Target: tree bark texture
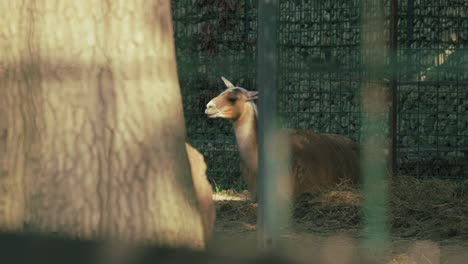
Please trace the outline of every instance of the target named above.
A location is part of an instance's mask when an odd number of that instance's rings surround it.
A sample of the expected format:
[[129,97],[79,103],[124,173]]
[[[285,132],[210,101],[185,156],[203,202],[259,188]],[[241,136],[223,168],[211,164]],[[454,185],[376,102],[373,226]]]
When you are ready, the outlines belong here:
[[0,35],[0,224],[2,229],[10,230],[21,229],[24,223],[33,231],[52,232],[84,238],[107,237],[129,240],[148,241],[171,246],[203,247],[203,231],[185,149],[185,132],[180,91],[177,77],[172,26],[169,0],[106,1],[102,0],[67,1],[51,0],[26,0],[22,1],[1,1]]

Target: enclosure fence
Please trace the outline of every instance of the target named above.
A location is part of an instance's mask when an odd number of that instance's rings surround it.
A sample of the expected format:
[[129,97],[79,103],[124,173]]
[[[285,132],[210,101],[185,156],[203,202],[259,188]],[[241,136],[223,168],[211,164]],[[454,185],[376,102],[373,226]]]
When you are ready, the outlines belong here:
[[[434,177],[463,180],[468,178],[468,2],[461,0],[400,0],[398,4],[397,31],[397,125],[395,129],[397,133],[397,174],[419,177]],[[363,73],[361,38],[362,7],[364,3],[359,0],[280,0],[278,28],[279,58],[278,93],[278,111],[284,118],[283,127],[311,129],[321,133],[333,133],[344,134],[360,142],[363,128],[360,101]],[[238,153],[231,124],[227,120],[205,118],[204,113],[205,104],[224,89],[220,76],[224,76],[237,85],[250,90],[256,90],[256,51],[258,8],[256,0],[172,0],[172,10],[179,77],[183,98],[188,140],[203,153],[208,164],[208,176],[216,188],[241,188],[243,184],[240,178]],[[383,11],[386,45],[390,45],[390,0],[385,0],[385,7]],[[382,74],[383,82],[390,86],[391,72],[390,67]],[[390,58],[387,54],[384,64],[389,65]]]

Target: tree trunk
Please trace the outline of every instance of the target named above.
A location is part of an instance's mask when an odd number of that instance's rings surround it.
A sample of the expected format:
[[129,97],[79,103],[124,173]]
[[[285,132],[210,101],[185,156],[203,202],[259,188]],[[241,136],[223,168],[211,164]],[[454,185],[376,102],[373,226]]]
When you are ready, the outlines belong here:
[[25,1],[2,1],[0,5],[4,11],[0,17],[0,130],[0,223],[3,230],[19,229],[25,224],[33,231],[52,232],[83,238],[108,237],[127,240],[148,241],[163,245],[176,246],[203,247],[203,233],[200,215],[191,178],[185,145],[185,132],[180,91],[177,78],[174,44],[169,0],[106,1],[100,0],[66,1],[52,0],[29,0]]

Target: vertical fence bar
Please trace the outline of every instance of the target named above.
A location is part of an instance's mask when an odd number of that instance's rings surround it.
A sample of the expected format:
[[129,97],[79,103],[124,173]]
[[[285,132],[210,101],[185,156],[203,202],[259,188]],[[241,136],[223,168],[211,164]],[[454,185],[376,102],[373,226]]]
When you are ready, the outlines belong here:
[[277,249],[279,245],[278,241],[279,235],[285,221],[283,221],[288,214],[285,211],[284,197],[280,197],[287,184],[283,181],[287,175],[287,164],[289,155],[285,155],[288,149],[284,147],[285,141],[278,137],[277,128],[278,128],[277,107],[278,62],[278,32],[277,28],[279,9],[279,0],[259,0],[258,17],[257,66],[257,86],[259,90],[259,132],[258,136],[259,148],[259,180],[257,186],[259,201],[257,223],[257,235],[258,247],[260,250],[272,253],[278,253],[272,249]]
[[385,37],[384,8],[383,1],[377,0],[362,0],[361,13],[361,49],[363,68],[361,103],[362,107],[361,117],[362,121],[362,151],[361,158],[363,183],[362,189],[364,197],[363,206],[363,212],[365,225],[363,232],[364,241],[363,242],[367,257],[379,258],[386,252],[389,234],[387,214],[388,204],[387,185],[388,157],[383,150],[388,147],[388,130],[389,120],[388,93],[383,81],[385,76],[385,59],[388,54]]
[[411,49],[411,46],[413,41],[413,37],[414,17],[414,0],[407,0],[407,44],[407,49]]
[[398,69],[397,67],[398,63],[397,59],[398,53],[397,38],[398,40],[398,0],[391,0],[390,7],[390,66],[391,72],[390,81],[391,103],[390,131],[391,137],[391,175],[394,176],[397,174],[398,167],[397,160],[397,134],[398,126],[397,128],[398,98],[398,87],[397,83],[398,75]]

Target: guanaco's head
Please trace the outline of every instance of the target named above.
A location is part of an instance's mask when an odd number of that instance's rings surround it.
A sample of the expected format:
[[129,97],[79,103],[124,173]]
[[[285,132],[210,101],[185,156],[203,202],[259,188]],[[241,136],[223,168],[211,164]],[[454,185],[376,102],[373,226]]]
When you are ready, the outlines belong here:
[[223,77],[221,77],[227,89],[211,100],[206,106],[205,114],[210,118],[222,118],[234,121],[238,119],[242,114],[244,110],[245,104],[252,102],[252,101],[257,98],[258,91],[249,91],[243,88],[234,86],[230,81]]

